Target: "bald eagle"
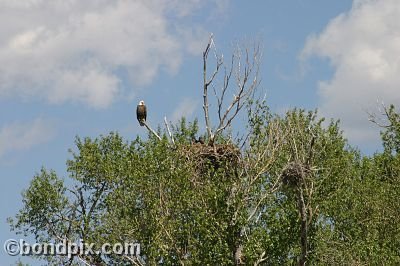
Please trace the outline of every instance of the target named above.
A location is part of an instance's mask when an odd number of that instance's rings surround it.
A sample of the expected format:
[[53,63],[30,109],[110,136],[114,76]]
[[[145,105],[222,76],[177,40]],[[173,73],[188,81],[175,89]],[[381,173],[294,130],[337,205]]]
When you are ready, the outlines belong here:
[[144,126],[144,124],[146,121],[147,113],[147,109],[143,100],[141,100],[138,105],[136,111],[137,119],[139,122],[140,126]]

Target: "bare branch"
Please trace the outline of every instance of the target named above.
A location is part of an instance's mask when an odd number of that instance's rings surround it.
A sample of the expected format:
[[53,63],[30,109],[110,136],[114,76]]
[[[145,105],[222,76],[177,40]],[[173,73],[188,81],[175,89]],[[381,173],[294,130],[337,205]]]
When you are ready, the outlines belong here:
[[229,86],[230,82],[230,81],[234,67],[235,57],[236,56],[232,55],[231,60],[230,66],[229,68],[229,72],[227,72],[227,68],[225,67],[224,81],[222,89],[221,96],[219,97],[217,97],[218,103],[219,101],[218,108],[219,121],[221,121],[222,117],[221,114],[223,107],[222,109],[222,105],[224,101],[224,97]]
[[139,266],[143,266],[144,264],[141,263],[139,259],[135,257],[136,258],[132,258],[126,255],[123,255],[123,257],[127,259],[132,263],[135,265]]
[[91,266],[91,264],[89,263],[80,256],[79,255],[75,257],[79,258],[78,259],[86,265],[89,266]]
[[[258,76],[259,70],[259,52],[260,54],[259,45],[253,50],[252,61],[250,58],[249,50],[245,48],[244,73],[241,72],[242,51],[238,47],[234,54],[233,54],[229,72],[225,72],[224,82],[221,96],[217,98],[218,106],[219,124],[215,132],[215,136],[219,134],[229,126],[240,111],[248,99],[250,97],[254,95],[254,91],[259,84]],[[226,110],[222,113],[222,104],[226,93],[233,70],[236,67],[235,73],[237,90]]]
[[88,219],[91,219],[91,216],[97,206],[97,204],[101,196],[105,190],[107,182],[105,181],[103,181],[101,185],[95,193],[95,198],[89,210],[88,215],[87,214]]
[[164,118],[164,122],[168,133],[172,143],[175,145],[175,143],[173,135],[171,132],[169,125],[167,121],[166,115]]
[[265,257],[265,253],[267,252],[264,251],[257,260],[254,264],[254,266],[258,266],[259,265],[267,259],[267,257]]
[[390,127],[390,123],[388,123],[387,119],[389,116],[388,109],[383,102],[378,107],[378,112],[385,118],[379,118],[376,113],[374,113],[367,111],[366,112],[368,115],[368,120],[373,123],[382,128],[388,128]]
[[213,42],[213,36],[211,33],[209,40],[209,41],[205,50],[203,53],[203,107],[205,118],[206,128],[209,139],[212,139],[212,134],[210,121],[209,116],[209,112],[208,93],[208,87],[214,78],[215,78],[216,72],[214,72],[212,79],[211,78],[208,82],[207,77],[207,60],[210,48]]
[[249,216],[247,219],[247,222],[249,222],[257,212],[259,208],[261,203],[263,203],[266,198],[267,198],[269,194],[270,195],[269,193],[264,193],[264,194],[260,199]]
[[[247,48],[243,50],[238,46],[232,55],[231,60],[228,66],[224,65],[223,55],[219,56],[216,50],[212,34],[203,53],[203,106],[206,128],[210,143],[213,143],[216,137],[229,127],[234,119],[245,105],[249,98],[254,96],[254,92],[260,83],[258,78],[260,59],[260,45],[255,45],[252,51]],[[209,100],[208,96],[209,90],[209,86],[213,86],[212,87],[217,104],[217,110],[219,121],[214,133],[210,120]],[[213,50],[216,63],[214,71],[209,78],[207,72],[208,56],[212,48]],[[232,74],[234,74],[236,85],[236,89],[234,89],[233,99],[227,104],[227,108],[224,110],[226,95],[231,86],[231,82]],[[218,92],[216,89],[217,77],[219,76],[221,67],[224,67],[224,72],[222,77],[221,75],[222,87]]]
[[150,126],[145,122],[147,121],[142,121],[142,122],[149,131],[161,141],[162,139]]

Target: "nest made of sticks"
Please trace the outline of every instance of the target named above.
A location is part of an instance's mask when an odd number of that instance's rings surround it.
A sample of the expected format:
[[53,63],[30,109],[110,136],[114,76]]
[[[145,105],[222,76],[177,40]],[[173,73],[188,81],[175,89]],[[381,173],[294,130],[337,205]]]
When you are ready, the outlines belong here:
[[300,183],[307,176],[310,171],[309,167],[308,167],[304,164],[300,162],[291,162],[287,164],[283,170],[282,175],[282,180],[283,184],[284,184],[291,187],[297,187]]
[[185,156],[187,160],[194,164],[195,168],[201,172],[211,168],[214,170],[216,170],[221,167],[228,166],[232,168],[236,167],[240,161],[241,155],[240,151],[235,145],[229,144],[218,144],[210,145],[198,143],[191,143],[193,144],[181,146],[179,150]]

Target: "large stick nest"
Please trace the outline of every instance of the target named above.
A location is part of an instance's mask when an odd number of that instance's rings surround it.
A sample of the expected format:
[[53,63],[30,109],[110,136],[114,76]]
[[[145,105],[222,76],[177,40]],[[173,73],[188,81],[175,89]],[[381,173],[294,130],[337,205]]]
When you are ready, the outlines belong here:
[[205,144],[197,143],[192,144],[183,146],[179,149],[183,156],[190,162],[194,165],[196,169],[202,173],[207,170],[216,170],[222,167],[230,167],[231,169],[236,168],[240,161],[241,155],[240,151],[235,145],[229,144],[215,144],[211,146]]
[[289,186],[291,187],[295,187],[299,185],[301,181],[305,180],[304,179],[310,171],[310,169],[305,165],[299,162],[289,162],[283,170],[282,176],[282,180],[284,184]]

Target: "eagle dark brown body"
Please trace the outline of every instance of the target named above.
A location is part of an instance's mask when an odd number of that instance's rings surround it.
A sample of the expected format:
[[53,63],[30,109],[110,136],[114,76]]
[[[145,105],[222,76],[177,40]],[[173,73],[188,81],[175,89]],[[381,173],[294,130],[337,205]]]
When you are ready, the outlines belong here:
[[139,122],[140,126],[144,126],[145,121],[146,123],[147,113],[147,109],[145,105],[143,100],[141,100],[138,105],[136,111],[137,119]]

